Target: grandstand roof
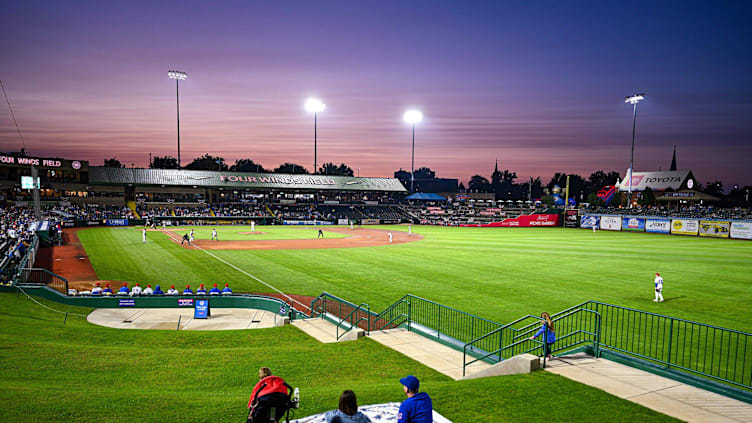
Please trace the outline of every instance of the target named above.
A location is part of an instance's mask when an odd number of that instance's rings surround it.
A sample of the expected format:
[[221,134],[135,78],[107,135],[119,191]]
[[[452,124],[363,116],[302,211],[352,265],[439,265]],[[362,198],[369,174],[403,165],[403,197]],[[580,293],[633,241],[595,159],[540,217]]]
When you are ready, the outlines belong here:
[[[632,179],[632,191],[643,191],[648,187],[652,190],[656,191],[688,189],[691,189],[697,184],[691,171],[687,170],[681,171],[668,171],[646,172],[634,172]],[[627,176],[619,186],[619,191],[629,191],[629,181]],[[627,170],[626,175],[629,175],[629,170]]]
[[447,199],[437,194],[431,193],[425,193],[419,192],[421,193],[416,193],[404,198],[410,200],[414,200],[435,201],[446,201]]
[[202,171],[167,169],[152,169],[89,167],[89,182],[93,185],[102,185],[163,186],[181,186],[211,188],[256,189],[320,190],[353,191],[406,192],[403,186],[396,178],[349,177],[341,176],[259,173],[249,173],[225,171]]

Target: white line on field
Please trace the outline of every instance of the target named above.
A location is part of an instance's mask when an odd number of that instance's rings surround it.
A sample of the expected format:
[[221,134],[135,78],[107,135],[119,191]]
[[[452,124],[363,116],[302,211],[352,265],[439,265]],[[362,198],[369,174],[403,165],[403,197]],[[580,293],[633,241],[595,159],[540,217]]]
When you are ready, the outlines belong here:
[[[294,299],[286,294],[282,291],[275,287],[267,283],[255,276],[249,273],[229,262],[202,248],[197,245],[192,245],[193,247],[198,249],[209,255],[219,261],[227,265],[249,277],[259,282],[273,290],[279,293],[286,298],[292,302],[296,303],[308,309],[308,306]],[[166,234],[174,240],[180,237],[173,233],[169,232]]]

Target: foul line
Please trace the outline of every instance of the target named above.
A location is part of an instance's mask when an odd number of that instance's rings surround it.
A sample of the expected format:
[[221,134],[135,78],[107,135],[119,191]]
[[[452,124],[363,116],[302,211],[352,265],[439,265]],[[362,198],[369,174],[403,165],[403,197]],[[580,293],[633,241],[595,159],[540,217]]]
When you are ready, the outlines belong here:
[[35,303],[51,311],[63,314],[67,314],[75,316],[83,317],[87,317],[86,315],[70,312],[63,311],[54,309],[43,304],[35,299],[26,292],[25,293],[24,289],[19,287],[19,291],[23,293],[27,298],[31,300]]
[[[290,301],[298,304],[302,306],[306,309],[310,307],[302,303],[289,296],[282,291],[275,287],[267,283],[255,276],[249,273],[229,262],[198,246],[199,245],[188,244],[193,247],[205,253],[219,261],[227,265],[241,273],[257,281],[282,295]],[[179,236],[175,234],[170,231],[166,231],[167,235],[174,240],[178,239],[183,240]]]

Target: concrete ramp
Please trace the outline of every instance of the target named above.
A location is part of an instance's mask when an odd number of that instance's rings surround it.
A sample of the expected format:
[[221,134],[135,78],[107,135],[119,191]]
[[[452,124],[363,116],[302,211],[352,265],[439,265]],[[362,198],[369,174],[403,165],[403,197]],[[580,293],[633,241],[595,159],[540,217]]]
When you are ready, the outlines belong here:
[[320,318],[311,318],[309,319],[302,319],[293,321],[292,325],[298,328],[310,336],[323,343],[331,343],[356,340],[364,335],[364,331],[361,329],[353,329],[348,332],[338,340],[337,337],[337,326],[327,320]]
[[539,357],[531,354],[521,354],[495,364],[488,367],[469,374],[461,380],[496,376],[528,374],[541,368],[541,363]]
[[289,318],[268,311],[253,309],[227,308],[211,308],[211,316],[207,319],[194,319],[194,308],[108,308],[95,310],[87,316],[87,320],[91,323],[103,326],[121,329],[198,330],[231,330],[269,328],[289,323]]

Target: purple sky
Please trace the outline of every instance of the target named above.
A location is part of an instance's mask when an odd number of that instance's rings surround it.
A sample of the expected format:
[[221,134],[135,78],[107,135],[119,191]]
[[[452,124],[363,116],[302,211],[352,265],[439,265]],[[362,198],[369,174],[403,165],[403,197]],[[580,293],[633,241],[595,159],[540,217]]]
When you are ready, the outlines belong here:
[[[674,2],[536,2],[529,6],[500,2],[401,1],[397,2],[158,2],[24,2],[6,3],[0,28],[0,70],[30,154],[88,160],[97,165],[113,155],[129,165],[147,166],[149,153],[176,155],[175,86],[166,73],[172,68],[188,71],[189,79],[181,84],[181,142],[183,163],[206,152],[231,160],[248,157],[270,168],[289,160],[313,167],[313,117],[302,108],[306,98],[314,94],[328,105],[319,116],[319,161],[345,162],[364,176],[391,176],[396,168],[410,168],[410,129],[400,118],[408,107],[420,108],[426,117],[416,130],[416,166],[430,166],[441,176],[466,180],[477,172],[489,177],[495,157],[521,177],[540,176],[547,182],[555,171],[586,174],[599,169],[624,171],[628,166],[633,112],[622,97],[644,91],[649,98],[639,105],[635,170],[668,169],[673,144],[678,144],[679,168],[691,169],[702,183],[719,178],[726,184],[752,184],[749,161],[752,155],[752,2]],[[22,146],[5,104],[0,109],[0,150],[17,150]]]

